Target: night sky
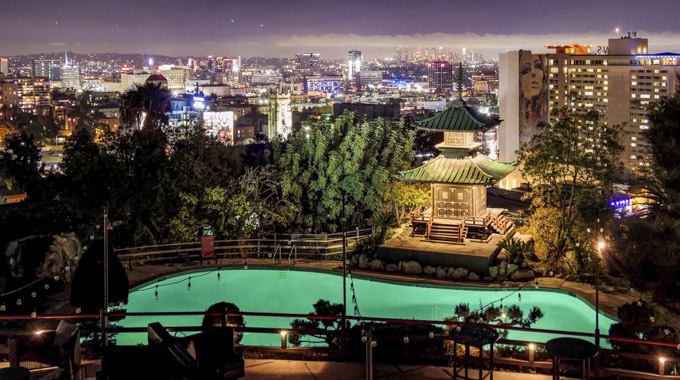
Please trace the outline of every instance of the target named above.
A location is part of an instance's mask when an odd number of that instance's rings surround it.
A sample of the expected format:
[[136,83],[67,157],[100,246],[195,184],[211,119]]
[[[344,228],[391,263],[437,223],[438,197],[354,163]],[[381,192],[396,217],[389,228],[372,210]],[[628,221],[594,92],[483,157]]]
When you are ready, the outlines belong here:
[[651,52],[680,51],[679,0],[485,0],[421,0],[366,0],[362,1],[318,0],[104,0],[0,0],[0,56],[69,50],[81,53],[92,52],[151,53],[173,55],[226,55],[290,57],[297,52],[309,51],[320,52],[325,57],[342,57],[353,47],[364,51],[364,57],[391,56],[396,45],[419,47],[449,46],[453,49],[464,47],[493,56],[507,49],[529,48],[535,51],[545,51],[544,45],[572,43],[604,45],[617,26],[623,31],[638,31],[638,36],[649,38]]

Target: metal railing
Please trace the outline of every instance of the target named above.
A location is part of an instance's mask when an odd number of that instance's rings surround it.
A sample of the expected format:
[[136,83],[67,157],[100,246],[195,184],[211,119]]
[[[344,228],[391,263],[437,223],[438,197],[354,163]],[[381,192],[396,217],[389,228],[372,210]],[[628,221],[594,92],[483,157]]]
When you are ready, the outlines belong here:
[[[250,258],[273,257],[279,254],[279,262],[282,258],[282,251],[287,252],[289,261],[291,257],[308,259],[325,260],[338,259],[342,252],[343,233],[318,234],[278,234],[264,235],[258,238],[216,240],[214,246],[214,254],[216,259],[221,259],[241,257]],[[174,262],[186,262],[213,259],[202,256],[201,241],[194,242],[159,244],[113,249],[120,261],[127,264],[131,268],[136,265],[159,264]],[[373,236],[375,232],[374,228],[362,229],[356,229],[345,232],[348,253],[352,253],[360,242]]]

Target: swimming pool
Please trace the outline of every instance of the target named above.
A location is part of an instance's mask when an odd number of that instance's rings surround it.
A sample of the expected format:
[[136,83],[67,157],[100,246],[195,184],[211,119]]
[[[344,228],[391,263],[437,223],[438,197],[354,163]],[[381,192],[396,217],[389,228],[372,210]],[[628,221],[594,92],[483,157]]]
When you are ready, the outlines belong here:
[[[312,306],[318,299],[326,299],[336,303],[342,303],[342,275],[330,272],[298,269],[259,268],[255,269],[221,269],[219,278],[215,269],[184,273],[145,284],[131,290],[126,308],[128,312],[151,312],[204,311],[212,304],[223,301],[235,303],[242,311],[307,314],[313,310]],[[472,309],[499,299],[514,292],[517,288],[478,288],[426,285],[387,281],[355,276],[354,281],[357,301],[361,315],[373,317],[442,320],[453,316],[455,306],[461,303],[469,303]],[[521,301],[516,293],[502,302],[504,307],[519,305],[526,317],[531,307],[538,306],[544,315],[533,328],[586,332],[595,332],[595,311],[590,305],[573,295],[558,290],[526,288],[521,290]],[[122,327],[143,327],[157,320],[166,326],[200,326],[203,316],[164,316],[160,317],[129,317],[119,322]],[[247,327],[289,327],[291,319],[282,318],[245,316]],[[281,337],[271,334],[245,333],[242,344],[279,346]],[[554,337],[548,334],[514,331],[509,331],[509,339],[544,342]],[[124,333],[117,336],[119,344],[146,344],[146,333]],[[601,313],[600,318],[600,328],[603,334],[607,334],[611,325],[617,321]],[[347,284],[348,315],[354,315],[351,300],[350,282],[348,277]],[[158,300],[154,298],[155,285],[158,285]],[[191,276],[191,289],[187,287]]]

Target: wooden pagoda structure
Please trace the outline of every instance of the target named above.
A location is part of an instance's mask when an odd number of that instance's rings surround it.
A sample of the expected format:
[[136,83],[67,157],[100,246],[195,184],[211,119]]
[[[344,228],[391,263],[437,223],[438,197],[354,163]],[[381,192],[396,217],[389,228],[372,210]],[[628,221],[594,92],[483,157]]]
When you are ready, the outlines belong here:
[[512,221],[506,216],[505,209],[487,209],[486,187],[497,183],[516,169],[512,162],[503,162],[490,158],[478,152],[482,141],[477,137],[500,124],[499,118],[481,113],[467,106],[462,100],[458,99],[443,112],[417,123],[418,129],[444,133],[444,141],[436,147],[442,151],[439,156],[416,168],[398,173],[397,178],[404,181],[431,184],[431,208],[424,210],[420,208],[411,212],[414,234],[423,234],[427,239],[463,243],[467,237],[487,241],[492,233],[506,234],[512,227]]

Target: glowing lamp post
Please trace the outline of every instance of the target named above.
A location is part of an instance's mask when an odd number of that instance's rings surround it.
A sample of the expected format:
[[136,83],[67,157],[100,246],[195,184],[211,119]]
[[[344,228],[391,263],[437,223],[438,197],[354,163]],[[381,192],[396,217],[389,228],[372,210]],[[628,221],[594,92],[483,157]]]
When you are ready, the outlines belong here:
[[286,330],[282,330],[280,333],[281,337],[281,347],[282,349],[286,349],[287,347],[287,332]]

